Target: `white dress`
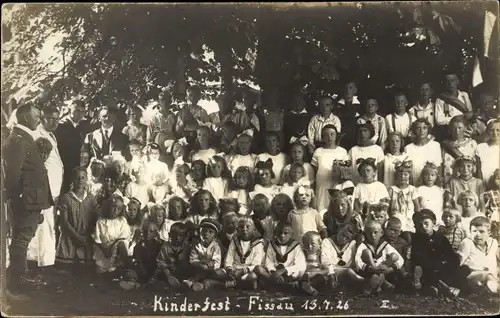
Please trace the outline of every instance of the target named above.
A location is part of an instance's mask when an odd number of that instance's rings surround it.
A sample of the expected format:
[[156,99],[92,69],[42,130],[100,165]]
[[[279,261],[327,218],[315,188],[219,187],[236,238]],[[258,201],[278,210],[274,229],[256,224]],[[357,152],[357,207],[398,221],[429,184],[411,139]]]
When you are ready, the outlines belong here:
[[361,159],[373,158],[376,160],[376,164],[383,161],[385,156],[382,148],[378,145],[373,145],[362,147],[356,145],[349,150],[349,157],[352,162],[353,174],[353,179],[352,181],[356,184],[362,180],[358,172],[356,160]]
[[[95,231],[92,236],[95,242],[96,243],[102,246],[94,248],[94,257],[99,273],[106,272],[106,271],[110,272],[115,270],[115,266],[119,264],[117,261],[117,244],[119,241],[123,241],[128,245],[130,238],[130,227],[124,217],[118,217],[114,219],[100,219],[97,221]],[[101,249],[109,250],[106,254]]]
[[391,186],[389,190],[391,205],[394,210],[394,216],[401,220],[402,224],[402,231],[408,231],[415,232],[415,230],[413,222],[412,217],[415,211],[414,202],[418,197],[417,190],[414,186],[410,185],[404,189],[402,189],[396,186]]
[[481,168],[483,179],[486,185],[493,174],[495,170],[499,168],[500,164],[500,149],[499,145],[491,145],[491,146],[486,143],[482,143],[477,146],[477,152],[479,157],[481,161]]
[[257,155],[253,154],[249,154],[244,156],[242,155],[237,154],[233,155],[230,155],[226,157],[226,161],[229,169],[231,172],[233,176],[238,167],[243,166],[249,167],[250,171],[253,173],[254,169],[254,166]]
[[275,176],[272,180],[273,184],[278,184],[280,180],[282,172],[284,168],[287,163],[287,158],[286,154],[282,153],[278,153],[280,154],[274,156],[269,154],[270,153],[262,153],[257,156],[257,157],[255,161],[255,165],[260,161],[264,161],[264,162],[270,159],[273,161],[273,172]]
[[443,208],[443,199],[444,189],[436,185],[430,187],[423,185],[417,188],[417,196],[422,198],[421,203],[421,209],[428,209],[432,211],[436,216],[436,224],[443,224],[441,219]]
[[388,188],[395,185],[396,184],[395,175],[395,161],[403,161],[407,156],[407,154],[403,153],[400,155],[393,155],[389,153],[385,155],[384,160],[384,178],[383,182],[386,186]]
[[216,150],[211,148],[203,150],[198,150],[197,152],[193,154],[192,158],[192,162],[194,162],[196,160],[201,160],[206,164],[208,164],[210,158],[217,154]]
[[211,193],[216,201],[218,203],[220,199],[224,198],[228,190],[228,181],[220,177],[216,178],[214,177],[210,177],[205,179],[203,184],[203,188]]
[[311,162],[313,166],[317,167],[316,180],[316,190],[317,210],[321,211],[328,208],[330,201],[330,197],[328,190],[334,186],[334,182],[332,176],[333,160],[348,160],[348,155],[346,150],[341,147],[337,147],[334,149],[329,149],[321,147],[315,150]]
[[442,156],[440,144],[438,142],[431,140],[426,145],[420,146],[413,143],[406,146],[404,151],[413,162],[413,172],[412,176],[413,180],[413,184],[417,186],[419,178],[423,168],[427,162],[431,162],[439,167],[442,163]]
[[132,182],[127,185],[127,186],[125,190],[125,196],[129,198],[134,198],[138,199],[141,203],[141,208],[142,208],[149,202],[149,198],[148,187],[145,185],[140,185],[136,182]]
[[368,184],[364,183],[359,183],[355,186],[353,194],[354,199],[358,199],[362,206],[366,202],[370,204],[374,204],[379,203],[381,199],[385,198],[389,198],[389,195],[386,186],[380,182],[376,181]]

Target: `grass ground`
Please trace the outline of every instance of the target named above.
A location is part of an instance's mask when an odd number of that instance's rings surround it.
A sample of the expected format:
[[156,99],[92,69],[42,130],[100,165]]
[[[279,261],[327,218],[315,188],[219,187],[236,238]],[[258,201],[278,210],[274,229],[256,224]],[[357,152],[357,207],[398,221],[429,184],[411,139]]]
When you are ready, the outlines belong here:
[[[417,315],[455,315],[459,314],[482,315],[492,315],[499,312],[499,297],[483,295],[477,295],[451,300],[443,298],[400,294],[383,294],[373,298],[345,294],[325,295],[310,297],[277,293],[213,289],[202,293],[168,291],[160,284],[129,291],[122,290],[117,282],[108,277],[97,276],[91,268],[73,273],[46,273],[44,277],[47,283],[41,285],[30,293],[32,297],[31,301],[12,303],[2,308],[5,315],[31,315],[35,316],[48,315],[55,316],[90,315],[115,315],[119,316],[136,315],[294,315]],[[183,311],[171,312],[173,302],[178,305],[177,309]],[[205,301],[208,296],[209,306],[207,311]],[[254,300],[251,309],[249,305],[250,300]],[[186,308],[182,307],[185,298]],[[280,303],[283,308],[277,308]],[[155,310],[155,296],[157,301]]]

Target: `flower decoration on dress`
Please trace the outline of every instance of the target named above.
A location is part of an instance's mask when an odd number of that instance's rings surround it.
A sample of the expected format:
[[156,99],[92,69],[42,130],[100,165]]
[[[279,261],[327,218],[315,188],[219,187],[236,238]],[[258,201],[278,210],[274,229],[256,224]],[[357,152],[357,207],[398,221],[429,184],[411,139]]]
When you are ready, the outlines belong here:
[[305,136],[298,137],[292,136],[290,139],[289,143],[291,144],[298,143],[304,146],[305,147],[307,146],[309,142],[307,137]]

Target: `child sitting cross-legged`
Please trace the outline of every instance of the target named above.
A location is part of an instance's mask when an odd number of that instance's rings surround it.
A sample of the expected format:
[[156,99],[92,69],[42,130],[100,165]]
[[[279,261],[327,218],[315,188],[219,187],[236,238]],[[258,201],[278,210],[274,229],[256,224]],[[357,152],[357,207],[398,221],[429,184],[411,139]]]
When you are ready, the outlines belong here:
[[293,229],[291,224],[286,222],[279,222],[274,231],[274,237],[271,241],[267,250],[265,260],[264,266],[256,266],[255,272],[258,276],[260,281],[265,285],[275,287],[281,287],[285,289],[290,288],[296,289],[307,285],[303,284],[299,284],[299,280],[306,269],[306,262],[304,253],[299,242],[294,239]]
[[157,266],[158,278],[167,282],[169,286],[175,288],[181,286],[180,281],[183,281],[189,277],[189,257],[190,247],[186,241],[187,229],[186,225],[180,222],[176,222],[170,227],[169,240],[163,243],[157,257]]
[[142,228],[142,236],[139,242],[134,247],[132,264],[131,268],[128,268],[125,275],[125,280],[120,282],[120,286],[124,289],[129,289],[136,288],[150,281],[154,278],[157,267],[157,256],[160,250],[161,243],[157,236],[158,236],[158,228],[156,224],[152,222],[145,222]]
[[[460,287],[465,282],[465,278],[470,274],[470,269],[460,265],[459,257],[454,251],[447,237],[433,230],[436,222],[436,217],[434,213],[426,208],[413,215],[416,232],[412,237],[411,248],[411,261],[415,268],[415,274],[422,272],[422,286],[433,295],[443,294],[447,296],[455,297],[459,295],[460,289],[455,287],[451,287],[450,283]],[[414,277],[415,285],[420,285],[420,279],[416,274]]]
[[358,273],[365,278],[365,285],[363,289],[364,294],[369,295],[373,293],[378,293],[382,287],[388,291],[393,290],[395,286],[387,280],[387,276],[399,270],[404,264],[404,259],[391,244],[382,239],[383,232],[381,224],[373,220],[367,220],[364,230],[365,234],[365,241],[358,246],[355,257],[355,265]]
[[221,281],[225,277],[225,273],[220,269],[222,259],[221,250],[217,237],[220,227],[220,225],[215,219],[205,218],[200,222],[200,236],[194,241],[190,251],[189,260],[192,275],[189,279],[182,281],[186,286],[197,292],[205,290]]
[[328,268],[328,282],[333,289],[334,289],[340,286],[347,286],[349,283],[362,284],[364,281],[363,277],[357,274],[354,270],[354,257],[356,253],[357,244],[355,239],[359,232],[358,228],[353,224],[348,223],[343,227],[339,228],[339,231],[328,238],[324,239],[321,246],[321,263]]
[[499,292],[497,259],[498,243],[496,239],[490,237],[490,221],[484,216],[478,216],[471,220],[470,225],[470,236],[462,241],[459,246],[458,253],[460,257],[460,264],[468,266],[472,272],[467,277],[468,284],[474,287],[481,287],[486,286],[487,290],[495,294]]
[[257,276],[254,272],[255,267],[263,263],[265,254],[263,240],[256,232],[253,220],[249,217],[241,217],[238,222],[236,234],[232,239],[227,253],[225,263],[226,280],[225,287],[234,287],[237,285],[246,285],[250,284],[253,289],[257,289]]

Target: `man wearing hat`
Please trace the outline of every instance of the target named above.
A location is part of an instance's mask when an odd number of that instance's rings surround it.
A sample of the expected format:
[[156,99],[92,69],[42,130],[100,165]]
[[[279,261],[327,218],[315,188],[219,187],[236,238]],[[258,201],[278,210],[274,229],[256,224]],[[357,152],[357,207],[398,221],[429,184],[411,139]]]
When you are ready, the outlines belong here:
[[40,110],[30,103],[19,106],[16,113],[17,123],[5,143],[3,150],[5,167],[5,178],[6,196],[12,212],[13,221],[12,230],[12,241],[10,247],[10,266],[7,273],[7,288],[11,296],[19,296],[13,298],[28,299],[23,294],[32,288],[32,282],[26,277],[27,265],[27,251],[28,245],[34,236],[39,222],[43,219],[41,211],[50,207],[53,203],[47,173],[42,156],[35,146],[34,131],[40,123]]

